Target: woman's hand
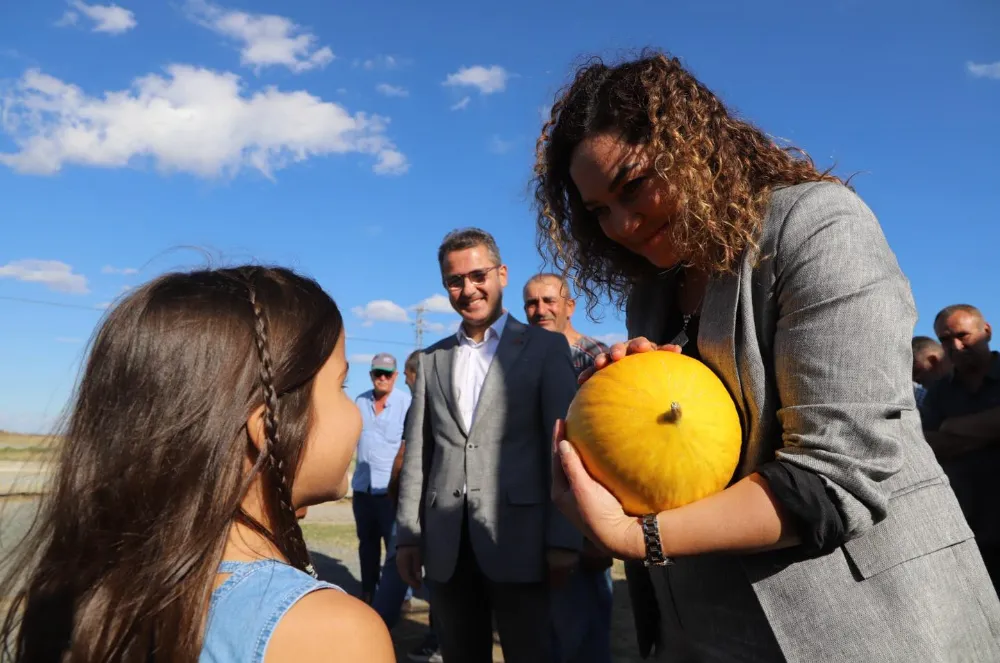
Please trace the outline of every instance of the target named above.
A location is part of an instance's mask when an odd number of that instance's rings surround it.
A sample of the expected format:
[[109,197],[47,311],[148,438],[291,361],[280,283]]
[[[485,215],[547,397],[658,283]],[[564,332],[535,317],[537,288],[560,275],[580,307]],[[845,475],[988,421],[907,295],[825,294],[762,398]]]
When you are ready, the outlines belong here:
[[659,346],[653,343],[644,337],[637,337],[626,342],[614,344],[607,353],[603,353],[597,356],[593,367],[587,369],[580,374],[578,381],[581,385],[596,372],[629,355],[654,351],[682,352],[680,346],[670,344]]
[[558,420],[553,432],[553,462],[552,499],[561,512],[605,554],[622,559],[642,559],[645,555],[645,547],[638,519],[628,516],[617,499],[588,473],[574,447],[565,439],[565,422]]

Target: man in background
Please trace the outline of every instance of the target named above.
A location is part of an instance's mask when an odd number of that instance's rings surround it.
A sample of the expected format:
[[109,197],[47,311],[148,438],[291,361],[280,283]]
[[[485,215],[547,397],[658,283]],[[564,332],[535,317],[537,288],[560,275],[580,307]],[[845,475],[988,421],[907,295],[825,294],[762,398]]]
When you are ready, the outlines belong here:
[[352,503],[359,542],[359,553],[363,600],[371,605],[379,580],[382,544],[389,545],[395,520],[395,505],[387,493],[393,462],[402,441],[405,418],[412,398],[407,394],[393,389],[397,378],[396,361],[392,354],[380,353],[373,358],[370,372],[373,388],[357,396],[356,402],[362,417],[362,432],[357,449],[356,466],[352,481]]
[[482,663],[492,661],[494,617],[506,663],[552,663],[549,608],[550,587],[566,582],[578,562],[582,536],[551,501],[551,439],[556,421],[564,417],[577,387],[566,338],[517,322],[502,306],[508,273],[492,235],[474,227],[449,233],[439,247],[437,262],[452,307],[462,318],[460,330],[421,352],[411,414],[406,422],[406,449],[400,483],[397,560],[401,575],[411,586],[419,587],[426,573],[444,663]]
[[526,284],[523,292],[524,308],[529,324],[562,334],[567,337],[575,370],[578,376],[584,370],[592,366],[597,356],[608,351],[608,347],[595,339],[584,335],[575,330],[571,319],[575,311],[576,302],[571,296],[568,284],[562,276],[550,273],[543,273],[535,276]]
[[[602,555],[585,539],[579,567],[565,586],[553,590],[551,597],[551,631],[555,663],[611,663],[610,631],[611,627],[613,588],[610,570],[612,560]],[[593,366],[596,356],[609,350],[604,344],[575,330],[572,324],[575,302],[565,279],[557,274],[543,273],[532,277],[523,289],[524,311],[530,324],[564,335],[569,343],[576,376]]]
[[921,415],[926,437],[939,459],[974,534],[995,588],[1000,588],[1000,521],[995,508],[997,501],[996,481],[1000,470],[1000,354],[989,349],[993,329],[977,308],[965,303],[944,308],[935,318],[934,328],[952,368],[951,374],[932,384],[923,403]]
[[[381,580],[373,602],[373,607],[391,631],[398,621],[404,604],[413,590],[401,579],[396,562],[396,527],[394,522],[392,539],[386,550],[386,559],[382,571]],[[442,659],[439,651],[438,640],[434,630],[433,609],[429,614],[429,626],[421,643],[408,654],[408,659],[415,663],[441,663]],[[399,475],[402,469],[406,443],[404,439],[399,449],[393,464],[388,491],[394,506],[398,504],[398,491]],[[404,364],[404,380],[412,395],[416,382],[419,350],[410,354]]]
[[951,371],[951,365],[941,344],[928,336],[917,336],[912,339],[913,371],[914,392],[918,408],[922,406],[923,400],[930,386],[937,381],[949,375]]

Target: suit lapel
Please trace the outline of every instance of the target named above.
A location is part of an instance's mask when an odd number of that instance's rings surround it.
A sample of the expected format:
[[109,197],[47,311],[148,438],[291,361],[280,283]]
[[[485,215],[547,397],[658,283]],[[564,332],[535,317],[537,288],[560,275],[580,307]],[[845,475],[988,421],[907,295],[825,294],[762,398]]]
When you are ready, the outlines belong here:
[[486,376],[477,406],[472,428],[475,430],[477,421],[482,418],[478,415],[488,410],[494,406],[494,401],[503,393],[505,386],[505,376],[509,375],[526,344],[525,334],[528,326],[509,315],[495,355],[491,363]]
[[748,268],[746,264],[742,264],[737,274],[727,274],[711,279],[706,290],[699,327],[698,344],[701,357],[706,365],[712,368],[728,389],[740,414],[745,434],[747,418],[736,351],[737,327],[739,316],[739,300],[743,270]]
[[435,353],[434,358],[435,369],[442,391],[446,396],[447,406],[459,429],[466,437],[469,433],[466,428],[458,406],[458,401],[454,381],[454,363],[458,345],[457,338],[453,337],[449,346]]

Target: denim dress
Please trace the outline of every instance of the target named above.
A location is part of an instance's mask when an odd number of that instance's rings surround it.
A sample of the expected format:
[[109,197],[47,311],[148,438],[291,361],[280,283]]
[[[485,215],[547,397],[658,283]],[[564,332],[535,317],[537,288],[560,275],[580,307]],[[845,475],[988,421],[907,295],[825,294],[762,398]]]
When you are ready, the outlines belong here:
[[311,592],[322,589],[342,589],[335,585],[315,579],[309,575],[285,563],[274,560],[263,560],[252,562],[221,562],[219,573],[231,575],[212,594],[204,640],[198,663],[262,663],[272,635],[279,621],[298,600]]

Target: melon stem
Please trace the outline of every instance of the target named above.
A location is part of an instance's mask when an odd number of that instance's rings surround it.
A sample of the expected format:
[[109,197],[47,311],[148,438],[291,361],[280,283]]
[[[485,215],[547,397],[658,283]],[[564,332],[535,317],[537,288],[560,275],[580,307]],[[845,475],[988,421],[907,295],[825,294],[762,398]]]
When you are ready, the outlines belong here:
[[664,413],[660,416],[660,423],[676,423],[681,417],[682,412],[680,404],[676,402],[672,402],[669,411]]

